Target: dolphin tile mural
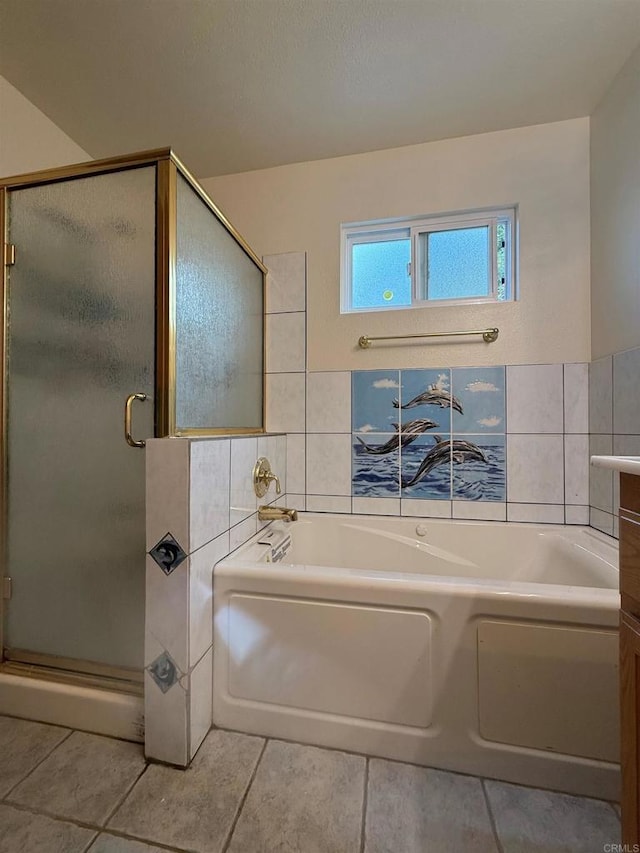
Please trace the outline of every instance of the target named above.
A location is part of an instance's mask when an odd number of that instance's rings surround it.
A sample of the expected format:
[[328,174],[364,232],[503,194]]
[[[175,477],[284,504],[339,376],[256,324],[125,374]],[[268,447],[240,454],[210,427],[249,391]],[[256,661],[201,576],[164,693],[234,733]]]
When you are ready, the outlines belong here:
[[452,393],[461,404],[462,411],[453,410],[453,431],[457,433],[505,433],[505,368],[501,366],[484,368],[453,368],[452,373]]
[[352,494],[359,496],[397,496],[435,500],[465,500],[504,501],[506,476],[505,425],[505,367],[500,366],[487,368],[419,369],[400,371],[357,371],[352,374],[353,445],[352,458]]
[[504,435],[474,435],[465,433],[453,435],[452,448],[452,499],[460,500],[506,501],[506,456],[505,452],[506,442]]
[[397,409],[393,408],[393,401],[400,393],[400,370],[377,370],[375,371],[356,371],[352,373],[352,428],[353,432],[365,433],[369,432],[388,433],[396,432],[391,422],[399,421]]
[[399,433],[390,438],[388,434],[373,433],[353,434],[352,467],[352,492],[353,496],[399,497],[400,464],[399,459]]
[[451,437],[449,433],[439,433],[422,436],[402,452],[401,465],[401,486],[403,498],[418,498],[434,500],[451,500]]

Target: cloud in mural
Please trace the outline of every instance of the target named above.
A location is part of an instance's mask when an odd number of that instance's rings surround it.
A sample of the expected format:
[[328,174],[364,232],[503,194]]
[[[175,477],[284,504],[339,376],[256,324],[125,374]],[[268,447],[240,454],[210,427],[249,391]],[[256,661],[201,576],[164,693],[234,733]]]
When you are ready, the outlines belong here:
[[431,386],[435,390],[444,391],[448,391],[449,387],[449,378],[448,374],[443,374],[438,375],[438,380]]
[[466,390],[474,393],[479,392],[497,392],[500,390],[494,383],[478,380],[470,383],[466,386]]
[[498,425],[502,422],[502,418],[497,416],[494,416],[486,418],[480,419],[477,422],[479,425],[487,427],[494,427]]
[[365,433],[371,432],[375,430],[375,426],[374,426],[370,424],[365,424],[365,425],[361,427],[356,431],[360,432]]
[[390,379],[380,379],[373,382],[373,387],[375,388],[384,389],[399,388],[398,382]]

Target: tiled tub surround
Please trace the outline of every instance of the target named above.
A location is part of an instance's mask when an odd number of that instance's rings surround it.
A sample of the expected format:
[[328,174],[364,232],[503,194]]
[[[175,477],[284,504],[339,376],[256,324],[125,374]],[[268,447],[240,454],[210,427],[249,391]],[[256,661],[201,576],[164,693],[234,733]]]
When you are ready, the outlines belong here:
[[[629,455],[640,456],[640,347],[596,360],[590,364],[589,395],[590,455]],[[619,475],[613,471],[592,466],[590,472],[590,524],[594,527],[616,537],[618,536],[619,489]]]
[[[588,461],[587,364],[400,370],[307,373],[306,378],[306,433],[288,433],[288,458],[296,458],[298,507],[312,511],[357,512],[393,515],[583,524],[588,523]],[[439,394],[452,395],[462,410],[437,403],[423,403],[404,409],[393,406],[396,398],[401,406],[419,397],[433,384]],[[418,437],[399,448],[397,424]],[[438,462],[421,477],[420,466],[430,452]],[[306,493],[298,493],[304,483],[302,462],[306,454]]]
[[[257,504],[286,503],[286,436],[266,435],[260,436],[195,439],[177,438],[148,440],[146,449],[147,479],[147,543],[145,649],[145,749],[147,757],[184,767],[189,763],[212,724],[212,572],[214,564],[252,537],[258,529]],[[273,486],[259,503],[252,488],[252,468],[259,456],[266,456],[282,482],[282,495],[278,497]]]
[[273,532],[292,539],[285,560],[267,565],[272,549],[254,540],[216,566],[214,581],[214,724],[254,734],[285,738],[387,758],[595,796],[617,797],[619,785],[618,715],[616,709],[619,604],[616,542],[588,527],[491,523],[304,513],[294,525],[277,524]]
[[[287,432],[288,480],[289,501],[299,509],[321,512],[346,512],[487,520],[589,524],[589,468],[588,367],[587,363],[397,370],[308,372],[301,336],[305,327],[306,285],[306,256],[300,252],[266,256],[262,258],[270,271],[267,281],[267,426],[273,432]],[[414,425],[420,435],[399,450],[391,446],[387,453],[368,453],[362,442],[377,450],[399,439],[394,423],[405,425],[413,421],[431,421],[435,426]],[[453,456],[447,444],[439,449],[439,464],[412,486],[401,485],[416,474],[423,459],[435,445],[435,434],[453,442]],[[431,401],[418,400],[432,385],[457,399],[461,412],[433,394]]]

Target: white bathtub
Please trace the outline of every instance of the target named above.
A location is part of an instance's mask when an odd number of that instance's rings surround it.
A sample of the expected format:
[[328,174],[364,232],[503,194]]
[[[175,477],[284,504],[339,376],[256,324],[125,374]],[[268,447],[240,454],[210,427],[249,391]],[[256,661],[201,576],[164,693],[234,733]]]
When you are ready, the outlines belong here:
[[[257,545],[265,530],[214,569],[215,632],[213,721],[218,726],[604,798],[619,798],[617,660],[618,608],[617,542],[589,528],[396,518],[301,514],[298,523],[271,525],[272,543]],[[269,562],[287,533],[293,544],[281,562]]]

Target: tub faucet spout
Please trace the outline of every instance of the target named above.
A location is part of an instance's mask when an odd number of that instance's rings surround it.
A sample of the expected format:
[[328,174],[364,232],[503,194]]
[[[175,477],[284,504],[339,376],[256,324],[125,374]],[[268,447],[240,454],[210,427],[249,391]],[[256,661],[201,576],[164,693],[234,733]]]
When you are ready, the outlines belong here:
[[258,519],[262,521],[267,521],[280,520],[286,522],[298,521],[298,513],[296,509],[273,506],[260,506],[258,509]]

